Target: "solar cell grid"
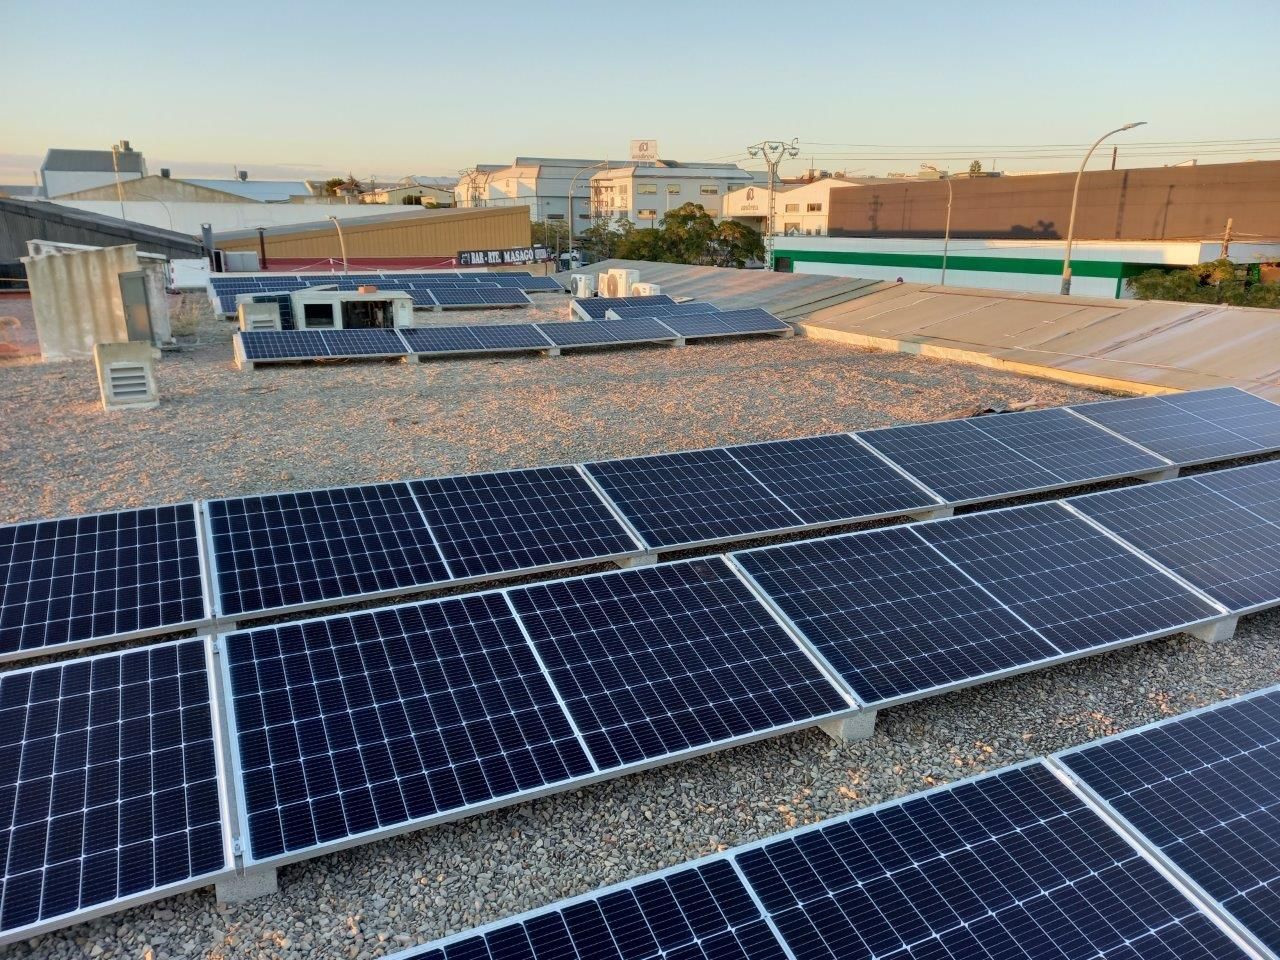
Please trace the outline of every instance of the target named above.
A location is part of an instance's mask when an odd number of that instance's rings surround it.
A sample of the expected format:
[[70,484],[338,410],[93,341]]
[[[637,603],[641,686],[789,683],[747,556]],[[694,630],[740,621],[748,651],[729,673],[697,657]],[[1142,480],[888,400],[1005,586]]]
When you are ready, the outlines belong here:
[[844,698],[721,559],[681,562],[511,589],[508,595],[599,768],[607,769],[702,748],[721,742],[817,721],[851,709]]
[[507,350],[543,350],[549,345],[546,339],[533,324],[483,324],[476,327],[475,334],[484,349],[492,351]]
[[802,520],[723,449],[705,449],[673,454],[588,463],[585,468],[652,548],[684,546],[804,525]]
[[487,349],[481,342],[475,332],[477,328],[469,326],[451,326],[447,327],[431,327],[407,328],[401,332],[411,352],[419,354],[436,353],[476,352]]
[[404,355],[407,351],[399,332],[394,329],[343,329],[321,331],[327,357],[392,356]]
[[577,321],[538,324],[538,329],[557,346],[587,346],[676,340],[676,335],[672,331],[656,320],[649,318],[623,320],[601,320],[589,322]]
[[734,869],[725,860],[717,860],[607,890],[497,924],[485,930],[405,954],[417,960],[623,960],[786,960],[787,956]]
[[1060,762],[1268,949],[1280,950],[1280,688],[1272,688],[1254,695],[1169,720],[1059,755]]
[[918,534],[1065,653],[1077,652],[1171,631],[1219,616],[1222,612],[1058,504],[1050,503],[961,516],[916,527]]
[[1070,505],[1118,535],[1235,613],[1280,602],[1280,528],[1218,493],[1196,476],[1071,499]]
[[632,319],[650,317],[662,318],[668,316],[692,315],[720,312],[718,307],[709,303],[696,302],[692,303],[649,304],[645,306],[611,307],[608,312],[611,316],[621,319]]
[[1199,474],[1195,478],[1197,483],[1217,493],[1261,518],[1273,523],[1280,523],[1280,461],[1271,461],[1219,472]]
[[831,523],[838,521],[900,512],[914,507],[925,508],[936,505],[934,499],[846,433],[728,447],[727,452],[798,515],[805,524]]
[[943,958],[1054,957],[1063,960],[1213,960],[1245,957],[1244,952],[1152,865],[1040,763],[1012,769],[796,832],[737,854],[734,858],[796,960],[939,960]]
[[645,307],[657,304],[671,304],[675,302],[667,295],[659,295],[640,297],[602,297],[575,299],[572,304],[584,314],[595,320],[603,320],[608,310],[623,307]]
[[875,706],[913,698],[927,691],[973,681],[1058,656],[1058,649],[933,549],[910,528],[894,528],[736,553],[733,557],[865,704]]
[[767,333],[788,331],[792,329],[790,325],[761,308],[742,309],[723,311],[714,316],[732,333],[751,333],[756,332]]
[[590,774],[592,766],[502,594],[487,593],[247,631],[225,636],[227,675],[250,860],[257,861],[316,851],[361,836],[388,831]]
[[214,579],[219,616],[232,616],[420,587],[450,579],[448,568],[433,540],[407,484],[391,483],[210,501],[206,504],[212,546]]
[[321,331],[301,330],[285,331],[239,331],[234,335],[239,341],[244,358],[249,361],[264,361],[294,359],[316,359],[328,356],[328,348]]
[[188,640],[0,674],[0,851],[0,943],[27,938],[36,928],[57,926],[79,915],[154,897],[165,890],[199,886],[227,868],[227,843],[221,804],[212,706],[204,640]]
[[572,467],[563,466],[414,481],[410,485],[438,545],[455,578],[482,577],[515,570],[583,563],[639,552],[642,548],[628,534],[584,478]]
[[208,618],[202,582],[201,551],[194,505],[185,504],[0,526],[0,660],[38,651],[181,628]]

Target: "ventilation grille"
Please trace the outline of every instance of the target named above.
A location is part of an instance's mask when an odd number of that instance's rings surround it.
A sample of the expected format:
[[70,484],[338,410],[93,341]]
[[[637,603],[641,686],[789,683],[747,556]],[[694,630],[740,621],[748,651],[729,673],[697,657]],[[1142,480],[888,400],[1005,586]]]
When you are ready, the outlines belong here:
[[275,319],[272,315],[250,314],[246,316],[245,329],[249,331],[273,331],[280,328]]
[[107,370],[107,386],[109,397],[115,401],[127,401],[149,398],[150,392],[147,369],[144,365],[133,363],[112,364]]

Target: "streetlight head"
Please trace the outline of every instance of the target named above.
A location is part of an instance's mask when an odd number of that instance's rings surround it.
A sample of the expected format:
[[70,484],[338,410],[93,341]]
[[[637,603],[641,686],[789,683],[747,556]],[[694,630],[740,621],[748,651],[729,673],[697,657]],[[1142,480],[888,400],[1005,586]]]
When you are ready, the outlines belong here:
[[1144,125],[1146,125],[1147,121],[1139,121],[1137,122],[1130,122],[1125,124],[1121,129],[1124,130],[1128,130]]

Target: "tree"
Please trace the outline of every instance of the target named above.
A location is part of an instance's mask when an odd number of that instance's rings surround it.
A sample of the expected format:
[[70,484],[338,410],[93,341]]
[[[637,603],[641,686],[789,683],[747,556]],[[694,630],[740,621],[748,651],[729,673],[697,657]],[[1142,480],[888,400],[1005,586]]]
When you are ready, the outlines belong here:
[[718,223],[701,204],[690,202],[668,212],[657,228],[638,228],[630,220],[620,218],[612,224],[601,221],[579,234],[579,244],[595,259],[616,258],[687,264],[744,267],[748,262],[762,260],[765,252],[762,235],[745,225],[731,220]]
[[1170,270],[1158,268],[1150,269],[1127,280],[1126,285],[1140,299],[1271,308],[1280,308],[1280,284],[1262,284],[1257,269],[1246,265],[1238,265],[1225,258],[1188,267]]
[[331,177],[324,182],[324,194],[328,196],[335,196],[337,188],[345,182],[345,178],[339,177]]
[[567,221],[557,221],[545,220],[531,223],[531,241],[533,246],[542,246],[551,252],[559,251],[564,252],[569,250],[569,227]]
[[968,170],[970,177],[975,177],[981,175],[983,167],[980,161],[975,159],[969,166],[969,170]]
[[742,268],[749,262],[763,260],[765,256],[765,245],[762,235],[754,229],[736,221],[723,221],[718,228],[716,242],[717,255],[715,265]]

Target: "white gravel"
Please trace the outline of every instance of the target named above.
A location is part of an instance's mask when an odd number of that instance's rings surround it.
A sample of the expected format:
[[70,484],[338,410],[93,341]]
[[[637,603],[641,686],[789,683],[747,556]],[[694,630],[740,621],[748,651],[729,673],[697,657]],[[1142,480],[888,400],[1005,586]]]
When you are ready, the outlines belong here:
[[[90,364],[0,366],[0,519],[16,520],[203,497],[615,456],[941,418],[982,406],[1033,399],[1047,406],[1094,397],[1085,391],[972,367],[806,341],[774,339],[569,354],[562,357],[462,360],[425,365],[343,364],[237,372],[230,362],[229,325],[206,319],[200,329],[203,346],[165,358],[160,375],[163,406],[147,414],[103,414]],[[210,888],[119,913],[9,948],[7,957],[61,958],[369,958],[789,828],[1101,736],[1280,681],[1280,613],[1244,617],[1235,639],[1214,645],[1178,636],[883,712],[872,740],[843,747],[810,730],[285,867],[278,895],[219,910]]]

